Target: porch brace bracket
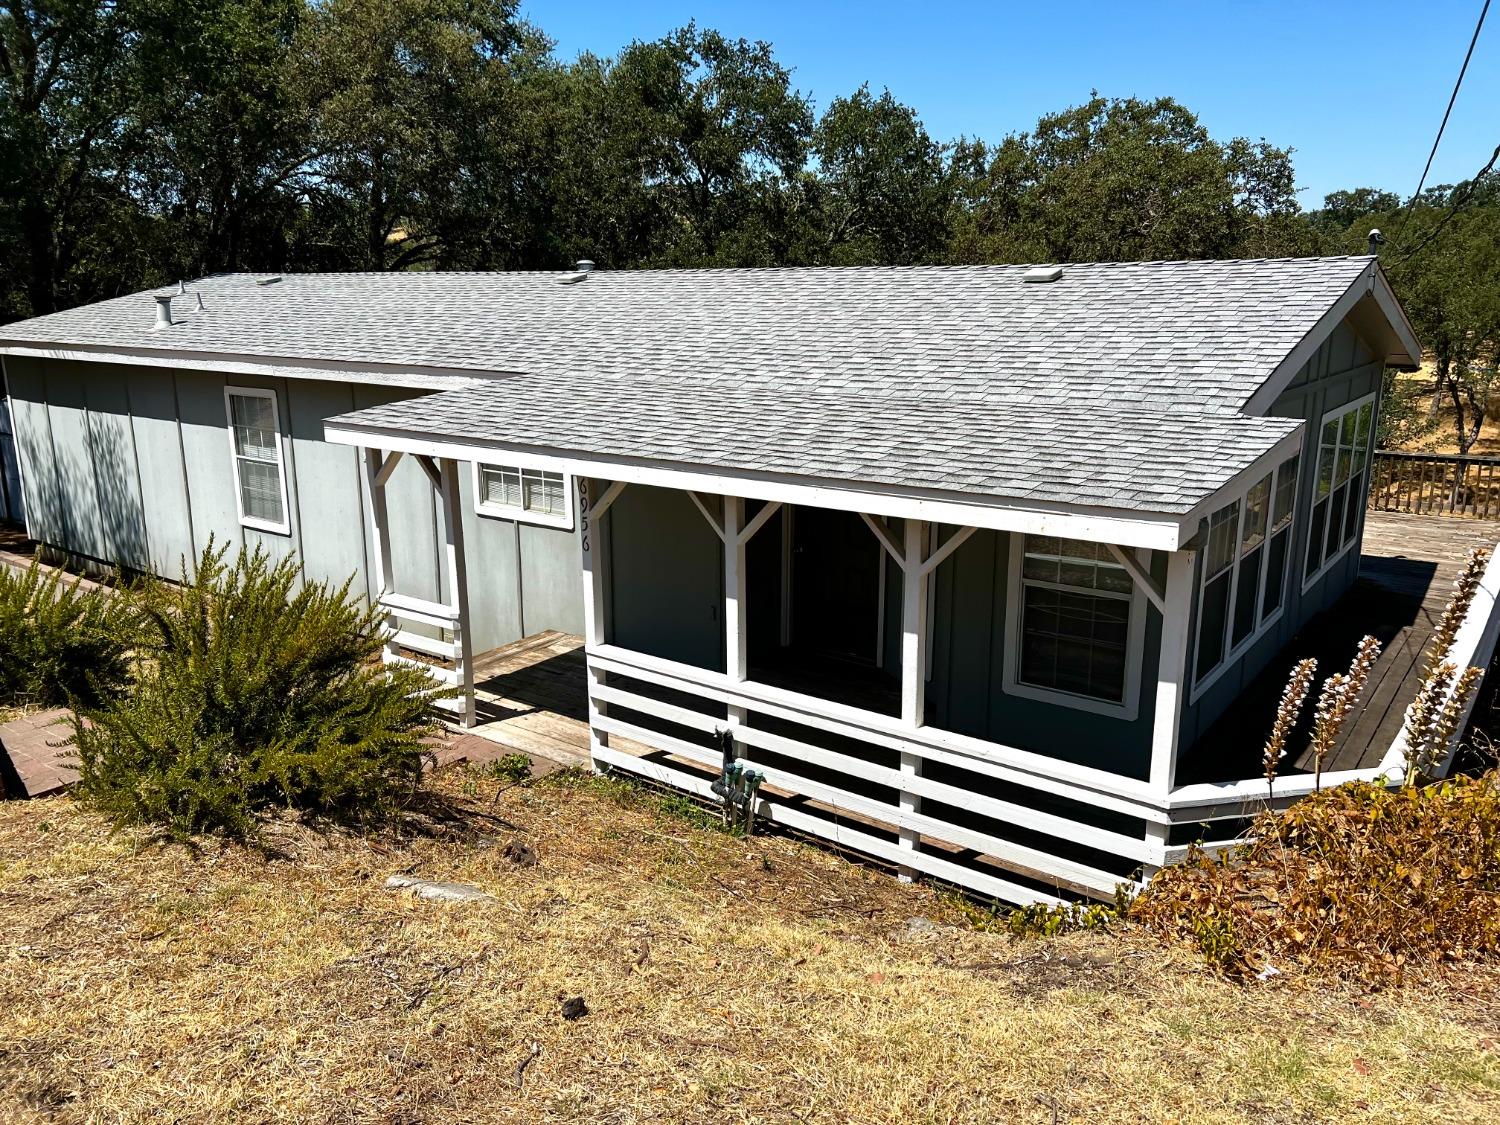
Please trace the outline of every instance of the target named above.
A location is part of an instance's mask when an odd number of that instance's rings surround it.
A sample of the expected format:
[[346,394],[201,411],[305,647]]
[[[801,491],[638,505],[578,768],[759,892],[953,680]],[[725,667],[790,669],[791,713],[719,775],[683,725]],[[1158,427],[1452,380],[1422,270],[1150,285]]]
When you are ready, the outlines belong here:
[[1128,550],[1111,543],[1106,544],[1107,548],[1140,586],[1148,598],[1161,614],[1166,615],[1166,594],[1163,586],[1154,579],[1137,558],[1133,549]]
[[[701,495],[695,491],[688,491],[688,495],[720,540],[728,546],[743,546],[781,509],[782,503],[778,501],[767,502],[755,516],[741,527],[728,528],[713,513]],[[725,502],[731,502],[732,498],[726,497]]]
[[604,515],[624,490],[627,482],[617,481],[610,484],[597,500],[593,501],[589,509],[589,514],[596,520]]
[[860,516],[895,563],[904,571],[907,565],[904,545],[897,540],[889,525],[865,512],[859,512]]
[[444,487],[441,471],[431,457],[419,454],[414,457],[417,462],[429,479],[433,487],[441,493]]
[[[926,558],[915,562],[920,576],[928,576],[934,571],[979,529],[972,527],[961,527]],[[888,524],[867,513],[860,512],[861,518],[876,536],[891,558],[904,573],[908,568],[909,562],[904,545],[898,541]]]

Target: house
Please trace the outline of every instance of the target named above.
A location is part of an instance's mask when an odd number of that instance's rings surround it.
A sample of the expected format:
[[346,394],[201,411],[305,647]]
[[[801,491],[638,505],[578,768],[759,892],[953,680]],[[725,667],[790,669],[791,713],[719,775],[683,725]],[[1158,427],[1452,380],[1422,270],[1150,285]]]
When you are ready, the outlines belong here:
[[297,552],[313,574],[361,573],[397,620],[387,657],[438,656],[466,688],[474,648],[577,610],[585,642],[593,761],[707,794],[724,745],[765,774],[773,820],[1008,901],[1047,900],[1058,887],[1106,896],[1129,872],[1173,859],[1192,824],[1244,805],[1245,784],[1185,797],[1174,782],[1178,757],[1311,616],[1340,597],[1356,574],[1382,368],[1416,364],[1420,348],[1374,258],[973,267],[648,271],[553,274],[224,277],[199,282],[153,325],[146,294],[0,328],[33,535],[63,550],[161,567],[210,531]]
[[[175,294],[140,294],[0,327],[0,350],[14,435],[14,520],[24,511],[29,535],[56,556],[177,577],[208,544],[261,547],[275,559],[290,555],[314,578],[344,581],[378,596],[369,495],[359,452],[323,441],[322,421],[330,415],[491,378],[471,362],[434,366],[409,353],[396,362],[332,357],[316,346],[327,325],[301,300],[310,279],[239,276],[205,279]],[[383,482],[382,497],[395,525],[392,564],[403,589],[434,603],[450,599],[449,559],[442,537],[444,503],[461,510],[469,565],[484,577],[470,586],[462,645],[483,651],[547,628],[579,633],[583,618],[576,579],[578,548],[570,510],[556,485],[506,466],[488,466],[435,482],[414,459]],[[218,334],[247,298],[254,304],[278,304],[289,319],[269,334],[264,323],[237,340]],[[341,277],[340,309],[357,312],[375,278]],[[462,278],[429,278],[430,300],[445,301],[444,284],[474,295]],[[411,635],[454,636],[425,621],[411,624]]]

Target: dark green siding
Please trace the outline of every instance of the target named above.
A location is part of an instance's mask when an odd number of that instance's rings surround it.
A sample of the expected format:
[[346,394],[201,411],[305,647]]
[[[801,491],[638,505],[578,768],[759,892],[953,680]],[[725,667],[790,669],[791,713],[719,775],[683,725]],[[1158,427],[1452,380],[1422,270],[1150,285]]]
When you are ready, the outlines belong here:
[[631,484],[620,493],[605,519],[607,552],[609,641],[628,649],[712,670],[724,670],[723,571],[722,543],[684,491]]

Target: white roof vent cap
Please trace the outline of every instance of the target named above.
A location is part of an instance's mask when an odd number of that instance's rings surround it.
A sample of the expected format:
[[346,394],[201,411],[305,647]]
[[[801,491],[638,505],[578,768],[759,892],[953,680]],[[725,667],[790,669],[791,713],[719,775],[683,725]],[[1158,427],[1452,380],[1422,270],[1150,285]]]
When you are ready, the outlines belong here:
[[559,284],[576,284],[585,280],[594,271],[595,263],[590,260],[578,260],[575,264],[575,272],[564,276],[559,279]]
[[1022,281],[1029,283],[1049,283],[1058,280],[1062,275],[1063,269],[1062,265],[1040,265],[1029,267],[1023,274]]

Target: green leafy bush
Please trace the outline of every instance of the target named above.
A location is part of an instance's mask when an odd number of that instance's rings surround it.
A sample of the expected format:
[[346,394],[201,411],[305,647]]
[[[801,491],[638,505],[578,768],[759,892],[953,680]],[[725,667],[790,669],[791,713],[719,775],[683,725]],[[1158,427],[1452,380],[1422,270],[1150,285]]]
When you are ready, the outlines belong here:
[[428,676],[416,668],[380,666],[379,613],[350,595],[350,585],[301,584],[298,566],[288,559],[273,565],[260,548],[227,563],[224,549],[210,546],[200,558],[193,581],[144,583],[135,593],[144,625],[140,673],[131,695],[81,710],[73,735],[82,773],[78,795],[120,823],[153,823],[180,837],[208,830],[241,837],[254,834],[259,813],[280,805],[344,823],[369,822],[393,812],[416,792],[422,774],[423,738],[433,729],[430,706],[439,693]]
[[532,775],[533,769],[531,760],[526,754],[517,752],[504,755],[491,764],[491,775],[504,782],[515,784],[528,780]]
[[136,630],[136,616],[131,601],[118,592],[99,587],[82,588],[59,571],[34,565],[22,572],[0,565],[0,707],[95,705],[119,691],[129,681],[129,655]]

